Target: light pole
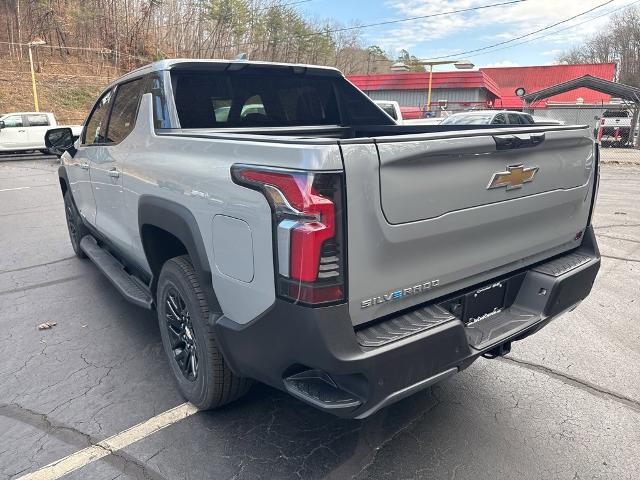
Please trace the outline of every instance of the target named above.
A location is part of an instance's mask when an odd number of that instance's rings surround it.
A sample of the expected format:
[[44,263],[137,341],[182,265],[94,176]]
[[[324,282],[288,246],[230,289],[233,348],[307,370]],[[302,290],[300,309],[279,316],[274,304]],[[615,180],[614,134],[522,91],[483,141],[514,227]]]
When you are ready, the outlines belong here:
[[28,47],[30,64],[32,83],[33,95],[34,99],[35,111],[39,113],[39,107],[37,91],[35,75],[34,66],[33,61],[32,48],[33,47],[46,44],[45,40],[38,39],[33,41],[32,41],[27,44]]
[[444,65],[453,64],[456,69],[467,70],[474,68],[474,64],[467,60],[443,60],[441,61],[423,61],[415,62],[421,65],[428,66],[429,68],[428,90],[427,95],[427,107],[426,105],[427,112],[430,112],[431,105],[432,87],[433,67],[436,65]]

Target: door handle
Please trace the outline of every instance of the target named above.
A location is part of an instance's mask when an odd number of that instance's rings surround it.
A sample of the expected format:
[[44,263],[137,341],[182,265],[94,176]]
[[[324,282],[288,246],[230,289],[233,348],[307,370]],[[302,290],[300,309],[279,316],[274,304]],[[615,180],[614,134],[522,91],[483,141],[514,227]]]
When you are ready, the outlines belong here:
[[18,130],[18,133],[23,133],[26,131],[24,130]]
[[80,166],[82,169],[87,170],[89,169],[89,163],[81,163]]
[[545,141],[545,133],[538,133],[540,134],[530,133],[532,134],[514,135],[494,135],[493,138],[496,144],[496,150],[507,150],[536,147]]
[[113,178],[119,178],[120,174],[120,172],[116,169],[118,168],[113,168],[109,170],[109,176]]

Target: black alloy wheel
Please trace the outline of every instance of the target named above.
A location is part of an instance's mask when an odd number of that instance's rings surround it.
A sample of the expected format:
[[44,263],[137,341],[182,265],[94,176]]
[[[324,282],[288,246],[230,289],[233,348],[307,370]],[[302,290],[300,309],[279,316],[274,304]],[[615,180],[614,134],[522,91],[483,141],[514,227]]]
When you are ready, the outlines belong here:
[[158,322],[163,345],[173,376],[182,395],[190,402],[201,410],[216,408],[239,398],[249,390],[251,383],[249,379],[237,376],[228,366],[216,342],[214,325],[215,319],[221,316],[221,312],[211,312],[190,257],[183,255],[166,260],[160,272],[156,293]]
[[171,286],[166,290],[165,297],[165,313],[167,326],[167,330],[174,359],[185,378],[190,381],[195,381],[198,374],[198,368],[199,354],[193,326],[191,320],[190,313],[185,301],[175,286]]

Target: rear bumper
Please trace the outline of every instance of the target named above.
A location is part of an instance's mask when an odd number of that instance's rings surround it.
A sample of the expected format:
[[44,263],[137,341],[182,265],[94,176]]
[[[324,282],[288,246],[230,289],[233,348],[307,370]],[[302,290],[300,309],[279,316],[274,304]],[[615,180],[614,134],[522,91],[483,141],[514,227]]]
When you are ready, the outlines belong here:
[[[574,307],[589,294],[600,265],[600,258],[593,230],[588,227],[582,246],[574,252],[517,273],[517,290],[510,305],[497,314],[467,326],[459,319],[452,316],[408,335],[404,334],[378,346],[363,346],[362,335],[355,332],[350,319],[347,305],[312,309],[278,300],[265,314],[246,325],[240,325],[222,316],[215,323],[218,342],[230,367],[239,375],[250,377],[291,393],[303,401],[342,417],[364,418],[383,407],[450,376],[467,367],[481,355],[534,333],[558,315]],[[400,315],[377,324],[377,331],[393,332],[400,326]]]

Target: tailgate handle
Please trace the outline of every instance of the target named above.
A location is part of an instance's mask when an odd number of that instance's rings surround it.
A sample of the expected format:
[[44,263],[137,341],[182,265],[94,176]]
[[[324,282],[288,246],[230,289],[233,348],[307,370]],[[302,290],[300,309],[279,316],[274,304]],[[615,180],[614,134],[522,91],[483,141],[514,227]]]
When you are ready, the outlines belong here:
[[493,138],[496,144],[496,150],[508,150],[524,148],[529,148],[536,147],[545,141],[545,133],[540,133],[538,134],[512,135],[494,135]]

